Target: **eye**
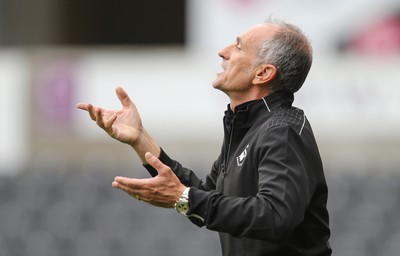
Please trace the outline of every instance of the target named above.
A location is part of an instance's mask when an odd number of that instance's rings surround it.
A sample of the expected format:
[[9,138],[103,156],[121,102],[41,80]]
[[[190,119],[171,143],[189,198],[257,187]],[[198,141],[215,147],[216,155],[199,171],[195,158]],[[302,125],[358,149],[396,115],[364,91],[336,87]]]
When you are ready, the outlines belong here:
[[237,37],[236,39],[235,50],[238,51],[242,50],[241,45],[241,41],[240,37]]

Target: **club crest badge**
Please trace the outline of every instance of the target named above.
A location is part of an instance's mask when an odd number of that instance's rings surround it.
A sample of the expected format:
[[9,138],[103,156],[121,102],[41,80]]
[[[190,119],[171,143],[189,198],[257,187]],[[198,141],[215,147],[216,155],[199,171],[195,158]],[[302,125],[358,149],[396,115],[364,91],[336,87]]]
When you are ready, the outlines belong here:
[[237,162],[237,166],[242,166],[245,160],[248,153],[248,151],[247,153],[249,145],[246,146],[246,147],[240,155],[236,157]]

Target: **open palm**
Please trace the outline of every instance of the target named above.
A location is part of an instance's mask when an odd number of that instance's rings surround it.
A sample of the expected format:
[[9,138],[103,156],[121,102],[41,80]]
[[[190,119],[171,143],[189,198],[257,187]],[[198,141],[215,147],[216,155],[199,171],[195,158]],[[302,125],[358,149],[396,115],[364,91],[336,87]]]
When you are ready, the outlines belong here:
[[81,103],[77,104],[77,108],[88,111],[89,114],[92,120],[96,122],[97,125],[103,129],[112,137],[124,143],[134,146],[138,141],[143,130],[142,122],[140,116],[134,103],[130,99],[128,95],[121,87],[116,87],[116,94],[122,105],[122,109],[118,110],[112,110],[99,107],[86,103]]

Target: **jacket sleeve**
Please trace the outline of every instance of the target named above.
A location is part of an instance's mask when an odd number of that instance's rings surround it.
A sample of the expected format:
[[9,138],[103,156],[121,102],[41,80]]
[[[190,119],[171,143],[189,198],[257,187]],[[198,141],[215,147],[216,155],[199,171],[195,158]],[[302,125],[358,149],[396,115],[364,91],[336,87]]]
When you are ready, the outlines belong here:
[[303,138],[291,126],[280,126],[269,129],[259,140],[257,156],[259,180],[258,193],[252,197],[235,197],[225,196],[215,191],[205,191],[195,188],[191,189],[189,195],[190,210],[187,214],[194,214],[202,217],[205,221],[201,224],[197,219],[194,224],[205,225],[209,229],[230,234],[237,237],[246,237],[270,241],[281,241],[286,238],[297,225],[303,221],[306,208],[310,201],[311,193],[315,186],[310,178],[307,161],[312,157],[306,155],[310,153]]

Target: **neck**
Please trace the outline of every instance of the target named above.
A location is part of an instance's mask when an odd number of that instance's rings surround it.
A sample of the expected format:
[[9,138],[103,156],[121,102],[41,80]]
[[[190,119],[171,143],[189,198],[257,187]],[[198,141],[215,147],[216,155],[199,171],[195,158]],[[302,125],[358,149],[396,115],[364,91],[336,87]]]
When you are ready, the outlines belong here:
[[228,95],[230,99],[230,108],[233,112],[235,109],[235,107],[244,103],[247,102],[254,100],[257,100],[267,96],[271,94],[272,93],[269,92],[261,94],[261,93],[253,95],[248,95],[248,97],[233,97],[232,95]]

